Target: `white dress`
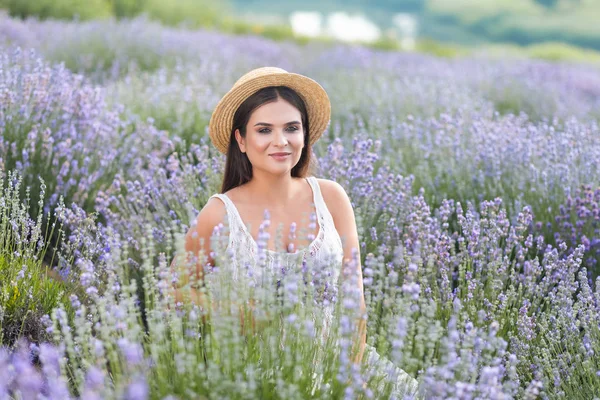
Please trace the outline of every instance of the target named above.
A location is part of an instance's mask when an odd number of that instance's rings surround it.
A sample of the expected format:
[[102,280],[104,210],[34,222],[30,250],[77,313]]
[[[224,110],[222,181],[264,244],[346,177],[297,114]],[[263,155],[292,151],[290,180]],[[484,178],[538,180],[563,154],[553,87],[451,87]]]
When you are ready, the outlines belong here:
[[[294,253],[278,252],[267,249],[260,249],[241,217],[233,202],[224,194],[216,194],[212,196],[221,199],[226,206],[228,231],[226,251],[230,256],[230,263],[234,264],[231,272],[233,281],[245,281],[244,288],[262,286],[275,276],[281,276],[282,270],[285,276],[293,277],[295,272],[306,273],[307,264],[319,266],[310,271],[312,281],[320,287],[319,308],[323,310],[324,326],[331,327],[337,295],[338,281],[341,272],[343,256],[343,246],[332,217],[322,196],[316,177],[305,178],[312,189],[316,215],[312,214],[312,221],[318,223],[319,232],[310,245]],[[379,355],[373,346],[366,344],[364,358],[368,369],[379,376],[387,375],[396,378],[391,398],[401,399],[416,396],[418,382],[404,371],[386,358]],[[234,260],[253,260],[250,262],[238,263]],[[310,257],[310,263],[304,262]]]

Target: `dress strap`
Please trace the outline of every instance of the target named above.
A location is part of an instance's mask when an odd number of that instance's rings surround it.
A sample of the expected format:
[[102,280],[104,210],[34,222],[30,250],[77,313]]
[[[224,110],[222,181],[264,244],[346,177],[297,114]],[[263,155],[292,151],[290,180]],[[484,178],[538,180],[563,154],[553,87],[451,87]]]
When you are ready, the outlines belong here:
[[222,193],[212,195],[211,198],[216,197],[222,200],[225,205],[227,214],[227,219],[229,226],[229,230],[230,244],[239,243],[243,241],[244,243],[249,242],[248,247],[249,245],[248,251],[251,253],[255,253],[255,242],[248,228],[244,223],[235,205],[227,195]]
[[313,176],[307,178],[307,182],[308,181],[313,191],[314,195],[314,199],[317,216],[320,220],[322,225],[327,216],[330,215],[329,210],[328,210],[320,189],[320,185],[318,183],[317,179]]
[[216,197],[217,198],[221,199],[221,200],[225,205],[227,211],[229,212],[229,210],[233,205],[230,201],[230,200],[226,195],[219,193],[215,193],[217,194],[213,194],[210,198]]
[[319,184],[316,177],[312,176],[307,178],[307,179],[313,190],[315,199],[315,206],[317,213],[317,217],[320,218],[321,225],[324,229],[327,235],[334,237],[337,242],[341,245],[341,240],[336,230],[334,221],[330,211],[322,195]]
[[218,193],[213,195],[208,199],[215,197],[215,198],[219,198],[224,204],[226,209],[227,217],[227,221],[229,225],[229,229],[231,230],[235,223],[235,217],[234,219],[235,213],[235,206],[227,196],[223,194]]

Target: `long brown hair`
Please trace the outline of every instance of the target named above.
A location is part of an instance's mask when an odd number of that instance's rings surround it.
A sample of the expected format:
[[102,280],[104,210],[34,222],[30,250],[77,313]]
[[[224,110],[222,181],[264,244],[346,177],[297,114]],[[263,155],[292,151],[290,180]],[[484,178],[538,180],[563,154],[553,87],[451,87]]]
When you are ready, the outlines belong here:
[[250,96],[239,106],[234,115],[232,129],[228,148],[224,175],[221,190],[222,194],[231,189],[249,182],[252,177],[252,166],[246,154],[241,152],[235,137],[235,132],[238,128],[242,137],[246,138],[246,126],[253,111],[262,105],[281,98],[297,108],[301,115],[301,121],[304,131],[304,145],[299,162],[291,169],[291,176],[303,178],[314,172],[315,162],[309,140],[309,125],[307,109],[304,100],[292,89],[285,86],[270,86],[262,89]]

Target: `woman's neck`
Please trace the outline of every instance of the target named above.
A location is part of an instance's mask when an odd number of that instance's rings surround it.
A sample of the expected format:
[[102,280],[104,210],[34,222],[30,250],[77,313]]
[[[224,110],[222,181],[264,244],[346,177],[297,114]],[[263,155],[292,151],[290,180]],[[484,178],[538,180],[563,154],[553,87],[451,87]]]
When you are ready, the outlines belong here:
[[291,175],[284,175],[280,176],[255,174],[252,180],[245,184],[247,194],[253,200],[251,202],[269,205],[273,208],[284,207],[296,199],[302,189],[298,183],[301,178],[292,177]]

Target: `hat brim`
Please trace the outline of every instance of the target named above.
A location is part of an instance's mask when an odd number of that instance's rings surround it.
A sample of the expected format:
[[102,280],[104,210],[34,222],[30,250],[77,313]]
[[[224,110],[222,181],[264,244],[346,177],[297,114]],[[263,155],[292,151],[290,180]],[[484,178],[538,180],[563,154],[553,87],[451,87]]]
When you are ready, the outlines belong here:
[[286,86],[296,91],[305,103],[307,109],[309,125],[309,144],[313,145],[321,136],[329,124],[331,115],[331,105],[327,93],[319,83],[303,75],[287,72],[285,73],[274,73],[261,76],[251,79],[233,88],[223,96],[213,111],[209,124],[209,136],[215,147],[223,154],[227,154],[233,123],[234,114],[241,104],[250,96],[266,86]]

